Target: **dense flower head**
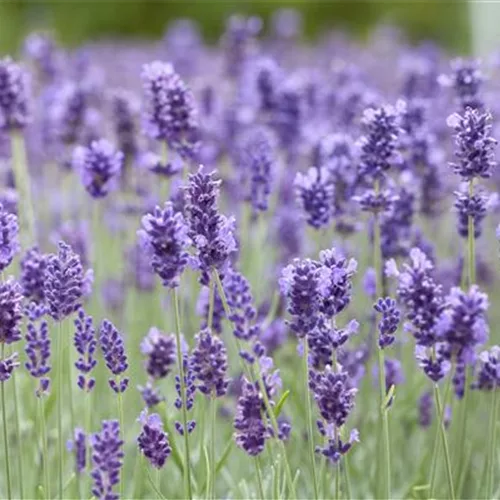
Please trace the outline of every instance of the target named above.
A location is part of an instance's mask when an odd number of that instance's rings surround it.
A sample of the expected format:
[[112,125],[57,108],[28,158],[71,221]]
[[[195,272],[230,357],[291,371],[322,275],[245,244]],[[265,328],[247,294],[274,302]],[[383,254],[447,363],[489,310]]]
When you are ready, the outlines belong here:
[[424,372],[433,382],[437,383],[447,375],[451,368],[451,364],[448,359],[448,354],[446,351],[446,346],[441,343],[435,344],[434,353],[430,348],[420,344],[417,344],[415,348],[415,356],[420,367]]
[[124,392],[128,385],[128,378],[121,378],[123,373],[128,369],[128,363],[123,339],[121,335],[114,325],[109,320],[104,320],[101,324],[99,341],[106,366],[117,379],[113,378],[109,378],[109,384],[113,391],[117,393]]
[[479,359],[477,374],[477,378],[473,386],[474,387],[481,390],[498,390],[500,387],[500,347],[496,345],[487,350],[480,353],[478,357]]
[[404,109],[404,103],[400,101],[395,107],[388,105],[377,108],[369,108],[364,111],[362,119],[365,134],[359,139],[359,146],[361,150],[360,159],[359,171],[358,175],[362,178],[377,179],[383,178],[388,170],[399,162],[397,150],[398,144],[398,139],[401,133],[401,129],[399,123],[401,114]]
[[368,189],[358,196],[353,197],[353,200],[358,202],[362,211],[370,212],[376,214],[383,214],[387,213],[394,208],[395,203],[397,202],[399,197],[394,191],[395,190],[388,188],[390,189],[384,189],[377,192],[372,189]]
[[317,446],[315,452],[320,453],[334,464],[337,464],[346,453],[351,449],[353,444],[359,441],[359,433],[355,428],[350,432],[349,440],[345,441],[339,436],[335,436],[335,426],[331,424],[324,425],[322,421],[318,419],[317,423],[320,434],[327,438],[327,442],[323,447]]
[[[195,376],[190,358],[187,352],[187,345],[183,349],[183,361],[185,393],[185,408],[187,412],[193,410],[195,392],[196,392]],[[179,411],[184,407],[182,396],[181,379],[180,374],[175,376],[175,388],[177,395],[174,405]],[[187,429],[185,429],[184,425],[177,421],[175,423],[175,427],[178,433],[183,436],[186,431],[189,434],[194,431],[196,424],[196,420],[187,420]]]
[[163,429],[163,422],[158,414],[154,414],[148,415],[146,409],[140,415],[139,420],[142,425],[142,430],[137,440],[139,449],[151,464],[154,468],[160,469],[164,466],[167,459],[171,452],[171,448],[168,440],[168,436]]
[[468,231],[469,217],[472,218],[474,225],[474,238],[476,239],[480,237],[482,232],[482,223],[487,213],[488,206],[490,203],[491,198],[483,192],[477,192],[471,195],[467,192],[458,191],[454,193],[456,197],[454,205],[457,212],[458,220],[458,233],[463,238],[468,238]]
[[69,452],[74,452],[75,458],[75,471],[78,475],[85,471],[87,463],[87,437],[83,429],[77,427],[74,431],[74,436],[72,440],[68,440],[67,444],[67,448]]
[[50,82],[56,77],[59,70],[59,61],[56,44],[52,37],[46,33],[35,32],[28,35],[24,42],[24,52],[34,63],[41,82]]
[[11,344],[20,340],[21,336],[22,305],[23,297],[21,293],[21,289],[19,284],[11,278],[6,281],[0,283],[0,344]]
[[433,264],[421,250],[415,247],[410,252],[410,262],[405,264],[401,273],[397,268],[393,260],[389,261],[386,266],[387,275],[396,277],[398,282],[397,295],[399,301],[406,307],[407,328],[414,336],[418,344],[425,346],[432,346],[437,339],[436,325],[443,308],[442,287],[436,283],[433,277]]
[[20,283],[24,297],[37,303],[43,303],[45,299],[44,290],[44,275],[47,262],[47,258],[36,246],[27,250],[20,262]]
[[141,395],[143,401],[147,408],[151,408],[159,404],[165,400],[165,398],[155,386],[149,381],[143,386],[138,386],[137,388]]
[[249,340],[257,335],[259,331],[257,325],[250,324],[256,317],[256,311],[250,284],[243,274],[231,268],[224,278],[223,285],[228,305],[231,311],[231,315],[228,319],[232,322],[233,330],[233,334],[238,338],[244,340]]
[[300,338],[312,331],[318,322],[318,314],[325,298],[327,296],[331,282],[331,271],[326,267],[321,265],[317,262],[310,259],[295,259],[292,263],[283,269],[280,281],[281,292],[288,298],[288,303],[287,310],[292,316],[291,328]]
[[227,351],[225,346],[223,340],[213,335],[207,328],[196,335],[196,345],[192,352],[190,360],[193,372],[197,382],[197,386],[200,391],[207,396],[220,397],[226,394],[229,383],[229,379],[227,378],[228,364]]
[[325,168],[318,168],[312,167],[304,174],[297,172],[294,183],[297,202],[308,224],[317,229],[328,225],[334,212],[334,197],[335,191],[333,182],[328,170]]
[[217,201],[219,196],[220,182],[213,179],[213,172],[208,174],[203,171],[203,167],[199,167],[198,173],[189,175],[189,184],[187,188],[187,204],[185,209],[189,228],[189,235],[196,249],[200,268],[203,273],[202,280],[204,284],[208,284],[210,272],[215,268],[222,274],[226,268],[230,257],[238,248],[234,236],[234,218],[228,218],[218,212]]
[[91,391],[95,384],[95,379],[89,375],[97,364],[95,353],[97,346],[97,340],[92,317],[85,314],[84,308],[80,308],[74,322],[75,327],[74,342],[74,346],[79,356],[77,360],[74,364],[79,372],[77,384],[80,389],[86,391]]
[[352,279],[357,270],[357,263],[355,259],[347,259],[341,252],[334,248],[319,252],[320,263],[330,271],[330,282],[323,301],[319,310],[328,317],[332,317],[343,311],[348,305],[351,299],[352,291]]
[[251,456],[257,456],[264,450],[265,442],[269,435],[268,426],[264,423],[263,414],[263,401],[262,396],[256,386],[245,379],[243,379],[242,391],[237,403],[236,412],[234,422],[235,432],[234,437],[237,445]]
[[455,153],[456,161],[449,163],[454,172],[462,177],[462,179],[468,181],[475,178],[490,178],[497,164],[494,153],[497,142],[495,138],[491,136],[491,126],[492,117],[490,113],[481,111],[477,109],[466,108],[462,115],[456,113],[447,118],[447,124],[455,131]]
[[5,210],[2,204],[0,202],[0,272],[4,271],[11,263],[15,255],[20,250],[18,239],[19,228],[17,216]]
[[28,323],[27,327],[25,351],[28,359],[24,365],[32,377],[39,379],[39,385],[36,391],[38,397],[47,392],[49,388],[50,380],[45,376],[50,372],[51,368],[49,363],[51,352],[51,341],[49,334],[47,321],[43,321],[38,325],[32,322]]
[[146,97],[146,121],[148,134],[155,139],[167,141],[170,147],[183,156],[191,157],[195,154],[199,146],[199,129],[197,113],[194,97],[192,92],[176,72],[171,64],[157,61],[144,65],[142,73],[143,86]]
[[276,98],[277,88],[283,76],[281,69],[275,59],[270,57],[259,57],[254,64],[251,65],[252,76],[255,81],[255,90],[258,97],[259,105],[259,109],[263,112],[270,112],[276,107]]
[[94,141],[87,147],[80,146],[75,149],[73,156],[73,166],[80,176],[83,184],[88,193],[95,198],[101,198],[106,196],[112,188],[121,171],[123,163],[123,153],[116,150],[110,142],[104,139]]
[[354,407],[354,401],[357,390],[350,385],[348,374],[341,368],[337,371],[333,371],[331,366],[327,366],[324,372],[316,371],[311,371],[309,384],[318,407],[321,417],[328,423],[334,424],[338,429],[346,422],[347,418]]
[[71,247],[61,240],[58,245],[58,253],[49,255],[47,259],[46,270],[45,269],[44,293],[49,308],[48,313],[55,321],[61,321],[72,313],[76,311],[81,304],[84,280],[83,269],[79,256],[73,251]]
[[83,266],[88,267],[89,263],[91,249],[89,229],[86,221],[77,222],[69,221],[62,224],[58,229],[54,238],[56,242],[62,240],[68,244],[79,257]]
[[483,105],[482,96],[480,96],[480,91],[484,81],[484,77],[481,71],[477,60],[455,59],[452,63],[452,73],[449,75],[442,75],[439,79],[440,83],[448,87],[452,87],[461,106],[464,110],[468,107],[473,108],[481,108]]
[[489,303],[487,294],[481,291],[477,285],[472,285],[468,291],[464,291],[457,287],[453,287],[448,295],[445,299],[445,308],[441,314],[437,327],[440,338],[444,340],[450,345],[452,352],[458,356],[467,356],[471,354],[475,346],[485,343],[488,338],[489,330],[486,315]]
[[180,276],[188,264],[189,255],[187,249],[191,242],[188,236],[189,229],[182,214],[175,211],[171,202],[166,202],[163,209],[157,206],[153,212],[142,217],[142,228],[138,233],[140,242],[150,255],[152,268],[161,279],[164,286],[171,288],[178,286]]
[[100,500],[119,500],[119,495],[112,490],[120,482],[120,469],[122,468],[124,455],[123,448],[124,443],[120,437],[120,426],[117,420],[102,421],[101,431],[92,435],[90,441],[92,448],[92,461],[93,467],[91,472],[91,476],[93,480],[92,494]]
[[400,318],[400,313],[395,300],[389,297],[379,298],[374,305],[375,311],[382,315],[378,324],[379,335],[378,342],[379,347],[383,349],[391,345],[395,340],[394,334],[399,326]]
[[24,128],[30,121],[29,99],[30,95],[28,75],[24,68],[10,58],[10,57],[6,57],[0,60],[0,130],[4,129],[8,130]]
[[119,146],[119,150],[126,156],[134,156],[138,150],[138,142],[136,126],[136,116],[139,110],[139,103],[134,94],[123,89],[118,89],[113,94],[111,98],[111,103],[113,118],[113,122],[116,139]]
[[153,326],[141,343],[141,353],[147,356],[145,363],[145,369],[149,376],[156,380],[166,377],[175,365],[176,355],[176,343],[174,334],[166,335]]
[[240,146],[239,157],[242,178],[247,179],[249,185],[245,196],[251,203],[254,212],[264,211],[267,210],[275,164],[275,140],[271,133],[268,129],[261,127],[257,127],[248,131],[245,135]]
[[1,383],[5,382],[9,380],[15,368],[17,368],[20,364],[17,352],[16,352],[0,360],[0,381]]

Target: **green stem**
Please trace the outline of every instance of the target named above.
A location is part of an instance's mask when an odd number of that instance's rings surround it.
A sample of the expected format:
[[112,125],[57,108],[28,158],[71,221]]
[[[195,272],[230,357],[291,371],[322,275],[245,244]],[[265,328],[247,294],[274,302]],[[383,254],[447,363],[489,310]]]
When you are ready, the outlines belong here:
[[490,418],[490,428],[489,433],[490,439],[489,464],[487,480],[487,493],[486,498],[490,499],[493,498],[494,473],[495,469],[495,460],[497,451],[496,447],[497,435],[497,428],[498,408],[497,395],[500,389],[500,388],[494,386],[493,390],[492,403]]
[[306,400],[307,435],[308,436],[309,452],[309,456],[311,464],[313,477],[314,498],[319,499],[318,481],[316,467],[314,443],[313,422],[310,393],[309,388],[309,365],[308,361],[309,355],[309,350],[307,338],[305,337],[303,341],[304,343],[303,361],[305,394]]
[[255,455],[254,459],[254,463],[256,471],[258,487],[259,496],[258,498],[263,500],[265,498],[264,493],[263,485],[262,476],[260,468],[260,464],[259,457]]
[[[11,487],[10,464],[9,457],[9,451],[8,436],[6,408],[5,395],[5,382],[2,381],[0,385],[1,387],[1,396],[2,410],[3,426],[4,448],[5,467],[6,471],[7,492],[7,496],[9,500],[12,498]],[[5,357],[5,345],[6,344],[2,343],[2,359],[6,358]]]
[[348,500],[352,498],[351,489],[350,477],[349,466],[348,455],[343,456],[344,469],[345,481],[346,497]]
[[46,424],[45,412],[42,394],[38,399],[39,403],[40,419],[41,430],[42,446],[43,470],[44,472],[44,484],[45,498],[51,498],[50,489],[48,453],[47,439]]
[[25,248],[32,246],[37,240],[35,230],[36,232],[35,220],[32,199],[30,181],[24,139],[22,133],[18,131],[13,131],[11,135],[12,158],[13,170],[17,189],[19,193],[20,205],[19,209],[20,215],[20,226],[22,246]]
[[185,483],[185,497],[191,500],[192,496],[191,485],[190,454],[188,433],[187,424],[186,393],[183,359],[181,345],[181,330],[178,297],[177,289],[175,287],[172,291],[175,314],[176,329],[177,359],[179,367],[180,381],[180,388],[182,404],[182,415],[184,430],[185,456],[185,463],[184,467],[185,475],[184,479]]
[[[439,429],[441,437],[442,445],[444,451],[447,480],[448,481],[449,497],[451,500],[455,500],[455,495],[453,481],[453,477],[451,467],[451,463],[448,444],[447,440],[446,431],[442,418],[440,418],[439,425]],[[440,416],[444,414],[444,410],[443,406],[441,402],[438,385],[434,383],[434,392],[436,404],[437,414]]]
[[335,477],[335,498],[336,500],[340,500],[340,474],[341,472],[340,467],[340,463],[341,462],[337,463]]
[[210,332],[212,332],[213,319],[214,309],[214,298],[215,300],[214,293],[215,293],[214,286],[214,280],[210,278],[209,289],[209,305],[207,323],[207,327]]
[[[285,473],[287,485],[290,493],[296,499],[296,493],[292,475],[288,460],[284,443],[278,438],[279,432],[277,421],[273,410],[270,404],[266,389],[259,369],[256,378],[253,374],[251,370],[249,370],[245,363],[242,363],[243,368],[251,380],[257,379],[263,399],[264,405],[269,417],[274,434],[279,444],[285,467]],[[214,269],[213,273],[226,316],[228,319],[231,315],[231,311],[217,270]],[[238,338],[232,336],[236,344],[237,352],[241,352],[241,345]]]
[[63,431],[62,426],[62,402],[63,394],[62,390],[63,382],[63,332],[62,323],[60,320],[58,323],[57,350],[57,372],[58,378],[57,401],[57,422],[59,455],[58,466],[59,497],[61,499],[63,499],[63,490],[64,486],[63,481],[64,453]]
[[216,488],[215,484],[216,478],[216,452],[215,454],[216,446],[216,436],[217,402],[216,395],[212,393],[211,402],[211,445],[210,449],[211,473],[212,477],[211,482],[211,498],[214,499],[216,498]]
[[[17,388],[17,375],[14,371],[11,378],[12,382],[14,410],[14,421],[17,445],[18,446],[17,461],[17,465],[19,481],[19,490],[20,498],[23,499],[24,497],[24,488],[23,461],[22,444],[20,428],[19,403],[18,393]],[[13,352],[11,349],[11,353]]]

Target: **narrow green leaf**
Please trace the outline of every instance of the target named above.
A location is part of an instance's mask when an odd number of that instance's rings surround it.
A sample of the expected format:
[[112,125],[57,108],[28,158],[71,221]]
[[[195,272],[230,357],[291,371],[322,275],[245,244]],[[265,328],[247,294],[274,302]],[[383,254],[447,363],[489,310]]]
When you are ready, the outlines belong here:
[[202,491],[205,491],[205,495],[207,499],[210,498],[211,482],[211,475],[210,462],[208,454],[207,446],[203,446],[203,452],[205,460],[206,472],[206,482],[203,488],[202,487]]
[[389,407],[389,404],[391,401],[395,396],[395,385],[391,385],[391,386],[383,402],[381,407],[383,411],[388,411]]
[[179,469],[182,475],[184,470],[183,462],[177,447],[174,435],[169,426],[168,420],[166,417],[164,420],[164,426],[165,430],[169,436],[169,441],[171,449],[171,456],[174,462]]
[[280,399],[275,407],[274,412],[276,418],[278,418],[281,413],[283,406],[290,394],[290,390],[286,390],[282,395]]

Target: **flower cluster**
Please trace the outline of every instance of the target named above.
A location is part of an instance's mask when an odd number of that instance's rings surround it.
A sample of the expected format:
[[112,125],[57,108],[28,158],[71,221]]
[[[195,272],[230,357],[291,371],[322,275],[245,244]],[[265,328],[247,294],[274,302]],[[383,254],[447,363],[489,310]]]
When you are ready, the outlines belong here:
[[106,366],[116,378],[109,378],[109,384],[113,391],[117,393],[122,393],[127,389],[129,380],[127,377],[122,378],[122,374],[128,369],[128,363],[123,339],[116,327],[109,320],[104,320],[101,324],[99,341]]
[[75,364],[75,368],[80,372],[77,379],[77,384],[80,389],[84,391],[90,392],[93,388],[95,384],[95,379],[89,375],[97,364],[95,353],[97,346],[97,340],[92,317],[86,315],[84,310],[80,307],[77,317],[74,321],[75,328],[74,341],[74,346],[79,356]]
[[160,469],[164,466],[167,459],[171,452],[171,448],[168,440],[168,436],[163,429],[163,423],[158,414],[154,414],[148,415],[145,409],[141,414],[139,420],[142,425],[142,430],[137,440],[139,448],[142,453],[155,468]]
[[0,59],[0,129],[9,130],[24,128],[29,122],[31,118],[29,107],[29,86],[28,73],[18,64],[8,57]]

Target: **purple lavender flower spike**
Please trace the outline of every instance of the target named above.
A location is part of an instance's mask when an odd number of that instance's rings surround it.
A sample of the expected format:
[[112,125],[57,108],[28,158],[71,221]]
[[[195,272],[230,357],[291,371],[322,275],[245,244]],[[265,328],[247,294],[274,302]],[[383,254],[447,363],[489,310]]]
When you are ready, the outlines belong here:
[[182,214],[175,212],[172,203],[166,202],[163,209],[157,206],[152,214],[145,215],[142,219],[142,228],[138,233],[141,243],[151,256],[151,266],[162,280],[163,285],[169,288],[174,288],[178,286],[180,276],[188,264],[189,255],[187,249],[191,243],[188,235],[189,229]]
[[436,328],[439,317],[444,307],[442,293],[442,287],[435,282],[433,275],[433,264],[419,248],[413,248],[410,252],[410,263],[404,264],[403,271],[399,272],[393,259],[386,263],[386,276],[395,276],[398,281],[397,298],[405,306],[407,323],[404,327],[411,332],[417,343],[423,346],[433,346],[438,339]]
[[435,383],[439,382],[443,378],[447,375],[451,368],[451,364],[448,360],[446,356],[443,355],[440,348],[440,344],[436,344],[436,354],[431,353],[429,348],[417,343],[415,349],[415,355],[419,365],[427,376]]
[[111,143],[104,139],[92,141],[89,147],[78,146],[73,153],[73,167],[79,174],[83,184],[88,193],[94,198],[102,198],[106,196],[114,186],[116,180],[120,174],[123,164],[124,157],[122,152],[117,151]]
[[213,173],[205,174],[201,166],[197,173],[189,175],[189,184],[187,188],[187,204],[185,208],[189,227],[189,235],[197,252],[197,256],[202,274],[202,284],[208,285],[209,275],[213,269],[217,269],[219,273],[223,275],[228,265],[230,256],[236,251],[237,247],[234,235],[234,218],[227,218],[218,211],[217,202],[220,192],[220,181],[213,180]]
[[255,385],[243,378],[242,392],[238,400],[234,422],[235,432],[234,436],[236,444],[250,456],[257,456],[264,450],[265,442],[269,436],[269,432],[263,420],[262,411],[263,402],[262,397]]
[[419,421],[419,426],[426,428],[430,427],[432,422],[433,412],[433,394],[429,391],[425,391],[419,399],[418,403]]
[[330,318],[342,312],[348,305],[351,299],[352,289],[352,279],[357,270],[357,263],[355,259],[347,259],[335,248],[321,251],[319,256],[321,264],[330,271],[330,281],[329,286],[320,309],[326,316]]
[[390,188],[375,192],[375,190],[369,189],[365,190],[361,195],[353,197],[353,200],[358,202],[362,211],[370,212],[376,214],[385,214],[391,211],[398,200],[398,196],[393,189]]
[[292,315],[291,329],[300,337],[310,333],[318,323],[318,313],[330,289],[331,281],[331,270],[315,261],[308,259],[301,260],[295,259],[292,264],[283,269],[281,278],[279,282],[281,291],[288,299],[287,311]]
[[149,376],[156,380],[162,379],[167,376],[175,365],[176,359],[176,343],[174,334],[166,335],[161,332],[155,327],[151,327],[147,335],[143,340],[140,347],[142,354],[146,355],[145,367]]
[[440,338],[448,343],[451,349],[451,354],[463,359],[468,362],[473,361],[473,353],[476,346],[483,344],[487,341],[489,334],[489,329],[486,317],[486,312],[489,304],[487,294],[480,291],[478,285],[474,285],[466,292],[457,287],[453,287],[445,300],[446,306],[439,319],[437,326],[437,330]]
[[496,345],[487,350],[479,354],[479,368],[477,372],[477,379],[473,386],[475,388],[482,390],[498,390],[500,387],[500,347]]
[[479,67],[479,62],[475,60],[456,59],[451,63],[452,69],[452,75],[440,75],[438,80],[443,86],[452,87],[455,92],[459,103],[462,109],[473,108],[482,108],[484,104],[479,94],[484,81],[484,77]]
[[491,123],[492,118],[490,112],[483,112],[476,109],[467,108],[462,115],[456,113],[447,118],[447,123],[455,132],[455,156],[458,160],[449,164],[455,173],[462,177],[463,180],[468,181],[475,178],[489,178],[497,164],[494,154],[494,150],[497,144],[496,139],[490,135],[492,126]]
[[328,225],[333,214],[334,206],[334,185],[330,176],[329,171],[324,168],[317,168],[313,167],[308,170],[306,174],[297,173],[294,183],[296,194],[297,202],[305,217],[308,224],[317,229]]
[[233,333],[237,338],[248,341],[257,335],[259,331],[258,326],[250,324],[256,317],[256,310],[253,303],[253,297],[248,280],[240,273],[231,268],[224,278],[223,284],[228,304],[231,310],[231,315],[228,319],[232,322],[233,328]]
[[127,370],[128,365],[123,338],[113,324],[109,320],[104,320],[101,324],[99,341],[105,362],[107,367],[116,378],[109,378],[109,384],[113,391],[117,393],[122,393],[127,389],[129,380],[127,377],[122,378],[122,374]]
[[405,110],[405,103],[399,100],[395,108],[389,105],[376,108],[369,108],[364,111],[362,121],[365,133],[359,140],[359,146],[361,150],[360,162],[358,175],[364,179],[374,180],[383,178],[388,170],[400,161],[397,153],[398,139],[401,133],[401,130],[399,122],[401,113]]
[[474,238],[477,239],[481,236],[482,230],[482,223],[487,213],[488,207],[495,202],[495,198],[482,192],[477,192],[471,195],[468,192],[459,191],[455,192],[456,199],[454,204],[458,217],[458,233],[463,238],[468,238],[468,227],[469,217],[473,218],[474,226]]
[[317,423],[321,434],[329,439],[324,447],[316,447],[316,452],[320,453],[328,459],[334,464],[337,464],[341,459],[352,447],[355,442],[359,442],[359,434],[357,430],[353,429],[350,434],[348,441],[344,441],[339,437],[335,437],[334,427],[331,423],[325,426],[320,420]]
[[39,380],[39,383],[35,393],[37,397],[40,397],[48,392],[50,384],[50,379],[45,376],[52,370],[49,363],[51,352],[51,340],[49,336],[48,325],[46,321],[42,321],[38,326],[31,322],[27,324],[27,332],[25,338],[26,341],[25,350],[28,360],[25,365],[31,376]]
[[15,368],[16,368],[21,364],[18,360],[18,353],[16,352],[3,359],[0,359],[0,382],[5,382],[9,380]]
[[171,64],[155,61],[143,67],[142,75],[143,85],[146,96],[146,114],[145,118],[148,134],[154,139],[167,142],[170,147],[184,157],[190,158],[196,154],[199,147],[199,129],[197,112],[193,94],[176,72]]
[[220,397],[226,394],[229,383],[229,379],[226,378],[228,367],[227,352],[223,341],[206,329],[196,335],[196,345],[191,355],[190,361],[194,375],[198,383],[197,387],[204,395],[215,397]]
[[168,440],[168,436],[163,429],[163,422],[158,414],[147,415],[147,410],[143,410],[138,420],[142,425],[142,430],[137,440],[139,449],[154,468],[161,469],[164,465],[171,452],[171,448]]
[[86,468],[87,462],[87,437],[83,429],[79,428],[75,428],[74,432],[74,436],[72,440],[68,440],[67,444],[67,448],[69,452],[74,452],[75,458],[75,470],[76,474],[80,474],[84,472]]
[[83,308],[79,308],[77,317],[74,321],[75,326],[74,345],[79,356],[78,360],[75,362],[75,366],[80,373],[77,380],[77,384],[80,389],[84,391],[90,392],[93,388],[95,384],[95,379],[89,375],[98,363],[95,357],[95,353],[97,346],[97,340],[93,323],[92,317],[85,314]]
[[20,283],[24,297],[37,303],[42,303],[45,301],[44,286],[44,277],[47,261],[47,257],[39,251],[38,247],[35,247],[28,249],[22,258],[20,264],[21,271],[20,274]]
[[243,176],[249,178],[249,186],[247,197],[250,200],[254,213],[267,210],[275,164],[274,151],[276,146],[274,138],[269,130],[261,127],[257,127],[248,131],[244,138],[240,147],[239,156]]
[[139,104],[138,100],[134,94],[123,89],[118,89],[112,94],[111,101],[113,121],[115,134],[120,151],[126,156],[133,157],[138,150],[138,142],[136,126],[136,117],[139,111]]
[[392,344],[395,340],[394,334],[399,326],[400,318],[400,312],[396,304],[395,300],[389,297],[379,298],[377,302],[374,305],[375,311],[382,315],[378,325],[379,335],[378,344],[380,349],[384,349]]
[[92,435],[90,441],[92,448],[92,461],[93,467],[91,472],[91,476],[93,480],[92,494],[97,498],[101,500],[119,500],[119,495],[112,490],[120,482],[120,469],[122,468],[124,455],[123,448],[123,442],[120,438],[120,429],[119,422],[115,420],[102,422],[102,428],[100,432]]
[[[196,391],[195,378],[191,362],[186,350],[183,359],[184,377],[186,404],[186,411],[191,411],[194,404],[194,396]],[[185,431],[189,434],[195,429],[197,423],[193,420],[189,420],[187,423],[187,429],[184,428],[183,424],[177,421],[175,423],[175,428],[180,435],[184,435]],[[181,410],[183,406],[181,391],[180,375],[176,375],[175,380],[175,388],[177,395],[174,405],[178,410]]]
[[34,62],[39,77],[42,82],[50,82],[54,80],[59,70],[59,61],[57,49],[55,42],[48,34],[35,32],[28,35],[24,42],[24,53]]
[[145,386],[138,386],[137,388],[141,394],[141,396],[147,408],[152,408],[157,405],[164,401],[165,401],[165,397],[162,395],[158,389],[154,387],[152,383],[148,381]]
[[9,266],[17,252],[18,252],[20,248],[18,238],[19,228],[17,216],[5,210],[2,204],[0,202],[0,272],[2,272]]
[[47,261],[45,274],[44,291],[48,306],[48,314],[56,321],[61,321],[68,316],[77,310],[81,303],[83,292],[83,268],[78,255],[74,253],[70,246],[60,240],[58,247],[58,253],[49,255]]
[[30,92],[28,75],[23,68],[9,57],[6,57],[0,60],[0,130],[9,130],[22,129],[30,122],[31,118],[29,107]]
[[8,280],[0,284],[0,344],[11,344],[20,341],[21,337],[22,303],[23,298],[19,284],[10,277]]

